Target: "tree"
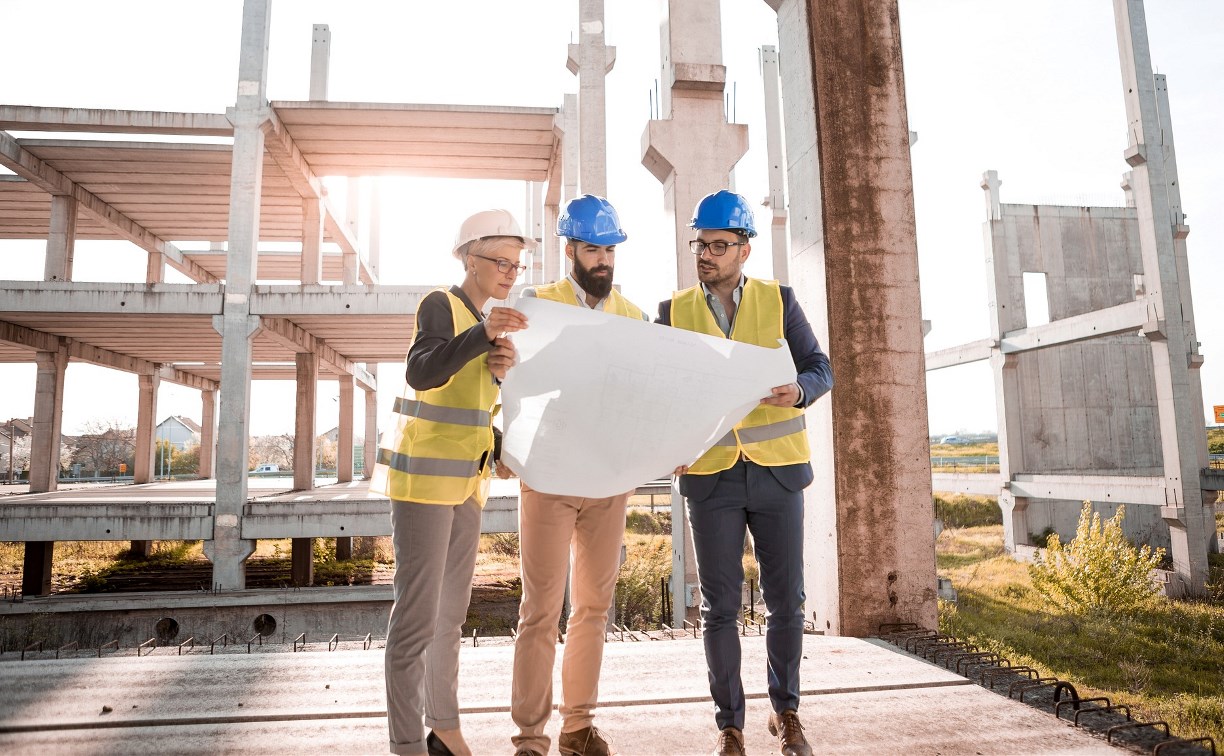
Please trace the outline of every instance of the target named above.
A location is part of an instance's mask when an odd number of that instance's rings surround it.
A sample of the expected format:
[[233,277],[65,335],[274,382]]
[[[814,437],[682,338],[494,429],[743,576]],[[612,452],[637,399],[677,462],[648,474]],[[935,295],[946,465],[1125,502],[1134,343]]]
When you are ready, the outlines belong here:
[[94,475],[118,474],[120,464],[132,465],[135,451],[135,429],[120,427],[115,420],[107,421],[89,421],[84,427],[84,432],[77,437],[77,449],[71,461],[81,464],[84,469],[92,471]]
[[325,437],[321,437],[318,442],[316,450],[316,468],[326,470],[333,470],[337,469],[337,460],[338,454],[337,443]]
[[14,478],[20,477],[22,472],[28,469],[31,450],[31,436],[19,436],[11,442],[11,449],[8,443],[0,454],[0,476],[7,478],[10,467],[10,456],[12,461],[12,469]]
[[249,470],[262,463],[277,464],[283,469],[292,469],[294,456],[295,438],[294,434],[285,434],[262,436],[251,439],[249,450]]

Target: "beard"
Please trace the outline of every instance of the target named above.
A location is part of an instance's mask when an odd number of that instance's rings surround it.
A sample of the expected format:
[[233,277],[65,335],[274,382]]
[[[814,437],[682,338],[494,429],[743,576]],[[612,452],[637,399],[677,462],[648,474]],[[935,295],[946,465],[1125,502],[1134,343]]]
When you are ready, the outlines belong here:
[[740,276],[740,271],[731,266],[726,270],[722,270],[716,265],[706,268],[702,266],[699,261],[697,268],[697,272],[699,281],[709,287],[715,287],[723,285],[732,280],[738,281]]
[[[575,255],[572,272],[576,281],[587,294],[601,300],[607,297],[612,289],[613,279],[613,267],[609,265],[598,265],[590,269],[585,268]],[[608,272],[606,277],[594,275],[604,271]]]

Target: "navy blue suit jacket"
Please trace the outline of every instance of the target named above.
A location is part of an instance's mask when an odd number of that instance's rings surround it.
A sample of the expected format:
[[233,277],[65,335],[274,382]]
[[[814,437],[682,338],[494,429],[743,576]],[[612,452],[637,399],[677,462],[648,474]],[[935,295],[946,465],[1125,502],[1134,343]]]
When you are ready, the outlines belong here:
[[[808,407],[832,388],[833,378],[828,358],[822,350],[791,288],[787,286],[780,286],[784,313],[784,334],[798,373],[797,382],[803,391],[802,408]],[[811,484],[814,476],[809,462],[799,464],[768,467],[780,484],[789,491],[799,491]],[[682,475],[679,484],[680,494],[694,501],[702,501],[710,496],[720,477],[720,473],[704,475]],[[659,303],[659,313],[656,323],[671,325],[671,299]]]

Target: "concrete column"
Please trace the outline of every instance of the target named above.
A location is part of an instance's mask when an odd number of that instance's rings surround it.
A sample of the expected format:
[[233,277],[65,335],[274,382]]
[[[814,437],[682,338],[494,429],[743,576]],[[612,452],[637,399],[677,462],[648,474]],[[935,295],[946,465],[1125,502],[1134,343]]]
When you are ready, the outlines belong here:
[[837,383],[830,397],[807,414],[817,481],[805,491],[810,517],[805,528],[805,574],[809,615],[821,631],[861,637],[878,633],[881,623],[907,621],[934,629],[937,619],[933,518],[914,207],[896,0],[769,0],[778,15],[780,62],[786,117],[791,236],[790,277],[799,300],[830,355]]
[[199,453],[199,461],[198,474],[201,479],[212,479],[215,474],[216,418],[216,390],[205,390],[201,392],[202,408],[201,437]]
[[[30,466],[30,493],[55,491],[57,487],[65,370],[68,362],[67,349],[62,347],[57,352],[40,352],[36,354],[37,369],[35,406]],[[25,542],[22,588],[24,596],[45,595],[50,593],[54,542]]]
[[[360,177],[350,177],[347,181],[347,202],[346,223],[356,244],[360,238],[360,217],[362,182]],[[344,250],[342,257],[342,281],[345,286],[356,285],[359,279],[357,254]]]
[[567,68],[579,77],[580,158],[581,162],[580,177],[581,193],[607,197],[606,165],[606,100],[605,77],[615,64],[615,47],[604,45],[604,0],[579,0],[579,44],[569,44]]
[[313,538],[291,538],[291,581],[294,586],[309,586],[313,584]]
[[78,208],[77,199],[68,195],[52,195],[51,202],[50,225],[46,248],[44,281],[71,281],[72,277]]
[[556,274],[560,266],[560,258],[561,240],[555,234],[560,211],[559,204],[545,204],[544,209],[542,249],[540,253],[542,265],[540,283],[548,283],[557,281],[560,276]]
[[693,237],[688,225],[694,205],[706,194],[729,187],[731,170],[748,149],[747,125],[727,123],[723,103],[726,73],[721,56],[721,26],[718,0],[664,0],[662,26],[661,119],[649,121],[642,138],[643,164],[664,186],[664,208],[672,217],[676,236],[671,240],[677,256],[677,288],[683,289],[697,284],[695,266],[684,242]]
[[165,272],[165,257],[162,253],[150,251],[147,255],[146,280],[146,284],[154,284],[164,282]]
[[262,123],[270,117],[266,96],[267,65],[270,22],[270,0],[244,0],[236,106],[226,113],[234,127],[225,300],[222,315],[214,318],[214,326],[222,335],[222,360],[218,433],[216,502],[213,539],[205,543],[205,553],[213,563],[213,587],[228,590],[245,589],[245,561],[254,549],[254,541],[241,538],[241,519],[247,499],[248,434],[252,372],[251,336],[259,329],[259,317],[251,314],[250,299],[256,275],[264,146]]
[[30,465],[30,483],[29,492],[34,493],[56,491],[58,481],[65,374],[68,358],[66,346],[54,352],[37,352],[36,357],[36,390]]
[[[297,379],[294,458],[294,490],[310,490],[314,488],[314,475],[316,448],[316,434],[315,425],[318,367],[318,356],[313,353],[298,353],[296,357]],[[313,580],[312,552],[313,538],[293,538],[292,543],[292,577],[294,585],[311,585]]]
[[51,594],[54,542],[25,542],[24,549],[22,590],[23,596],[39,596]]
[[300,280],[303,285],[321,283],[323,273],[322,258],[322,249],[324,230],[324,215],[322,199],[302,197],[302,222]]
[[324,101],[328,99],[329,66],[331,34],[328,24],[314,24],[312,31],[312,43],[309,97],[310,101]]
[[138,417],[135,441],[135,453],[133,475],[133,482],[137,484],[150,483],[153,479],[154,459],[156,454],[155,431],[155,416],[160,378],[157,374],[140,374],[138,378],[139,393],[138,398]]
[[354,458],[353,452],[354,430],[354,412],[355,408],[354,393],[354,376],[341,374],[339,378],[339,414],[337,452],[337,468],[338,482],[349,482],[353,480]]
[[[562,187],[558,216],[559,218],[560,208],[579,195],[580,168],[581,164],[580,152],[578,96],[574,94],[565,94],[563,100],[563,113]],[[544,274],[545,282],[553,282],[565,276],[567,272],[565,259],[561,252],[560,240],[554,238],[551,252],[546,244],[545,251],[546,258]],[[556,226],[555,221],[550,228],[546,229],[546,237],[555,237]]]
[[1161,513],[1170,530],[1171,554],[1178,584],[1168,586],[1171,594],[1203,595],[1208,574],[1207,546],[1215,537],[1214,515],[1203,503],[1199,474],[1203,429],[1203,402],[1193,363],[1198,350],[1183,315],[1183,286],[1189,287],[1189,280],[1181,280],[1174,240],[1180,214],[1180,194],[1171,202],[1169,176],[1163,147],[1155,79],[1152,72],[1143,0],[1113,0],[1130,144],[1123,156],[1131,168],[1144,273],[1145,297],[1155,318],[1143,329],[1152,349],[1167,501]]
[[[378,442],[377,391],[365,390],[364,395],[365,422],[364,433],[363,458],[363,479],[369,480],[375,465]],[[369,364],[366,368],[371,375],[377,378],[377,365]]]
[[294,490],[310,490],[314,488],[314,472],[316,453],[316,438],[315,420],[317,399],[318,357],[315,353],[296,353],[296,385],[294,467]]
[[379,179],[374,179],[371,184],[371,216],[368,242],[367,247],[367,268],[374,283],[378,283],[380,279],[379,273],[381,238],[381,224],[382,204],[381,183]]
[[[155,417],[160,376],[156,374],[139,374],[138,379],[138,410],[133,471],[133,482],[137,484],[151,483],[153,479],[154,462],[157,449],[155,434],[156,428]],[[129,551],[131,556],[137,558],[148,558],[152,553],[152,540],[131,540]]]
[[783,284],[788,284],[789,248],[785,186],[786,178],[782,140],[782,117],[778,67],[778,55],[776,46],[761,47],[761,63],[764,91],[769,193],[764,204],[771,210],[771,233],[773,268],[773,277]]
[[[1027,327],[1023,308],[1016,305],[1024,301],[1022,279],[1014,280],[1010,267],[1001,215],[1000,181],[995,170],[984,172],[980,186],[984,190],[987,220],[983,227],[992,348],[990,362],[994,375],[1000,468],[1000,474],[1005,484],[999,493],[999,503],[1003,517],[1005,550],[1014,554],[1018,544],[1028,544],[1030,531],[1027,518],[1028,499],[1014,496],[1006,485],[1017,474],[1025,472],[1021,426],[1021,397],[1019,371],[1019,354],[1002,354],[999,343],[1004,333]],[[1019,291],[1013,287],[1017,282],[1020,286]]]

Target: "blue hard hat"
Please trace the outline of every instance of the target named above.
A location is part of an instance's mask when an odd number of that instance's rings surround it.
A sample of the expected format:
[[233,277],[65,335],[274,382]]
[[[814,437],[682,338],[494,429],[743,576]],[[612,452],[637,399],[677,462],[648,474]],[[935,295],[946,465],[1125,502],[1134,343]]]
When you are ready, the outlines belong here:
[[749,202],[741,195],[725,190],[720,190],[702,198],[695,208],[693,217],[688,225],[697,230],[730,230],[740,232],[750,238],[756,236],[753,212]]
[[600,246],[609,246],[621,243],[627,239],[627,235],[622,229],[617,212],[605,198],[587,194],[570,201],[558,219],[556,236],[570,238]]

